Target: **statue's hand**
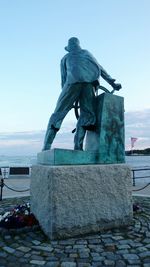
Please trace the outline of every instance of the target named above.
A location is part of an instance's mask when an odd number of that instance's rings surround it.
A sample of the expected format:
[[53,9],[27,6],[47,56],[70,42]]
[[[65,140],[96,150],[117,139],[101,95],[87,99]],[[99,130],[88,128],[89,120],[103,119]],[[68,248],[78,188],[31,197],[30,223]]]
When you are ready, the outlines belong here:
[[114,83],[112,86],[114,90],[115,90],[119,91],[122,87],[120,83]]

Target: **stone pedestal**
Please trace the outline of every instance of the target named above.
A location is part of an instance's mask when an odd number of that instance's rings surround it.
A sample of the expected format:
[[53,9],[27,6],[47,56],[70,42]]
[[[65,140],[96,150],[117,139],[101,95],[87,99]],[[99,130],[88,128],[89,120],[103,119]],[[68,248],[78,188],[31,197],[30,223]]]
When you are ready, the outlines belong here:
[[124,226],[130,224],[132,219],[132,193],[131,172],[126,164],[109,164],[105,165],[92,165],[60,166],[49,166],[37,165],[32,167],[31,178],[31,209],[38,220],[45,234],[51,239],[72,237],[89,233],[94,233],[103,229],[107,229]]
[[118,96],[110,94],[102,93],[104,94],[99,95],[96,101],[97,128],[96,132],[88,131],[86,139],[86,150],[95,152],[99,153],[99,162],[108,163],[124,163],[125,161],[124,135],[124,101],[123,97]]

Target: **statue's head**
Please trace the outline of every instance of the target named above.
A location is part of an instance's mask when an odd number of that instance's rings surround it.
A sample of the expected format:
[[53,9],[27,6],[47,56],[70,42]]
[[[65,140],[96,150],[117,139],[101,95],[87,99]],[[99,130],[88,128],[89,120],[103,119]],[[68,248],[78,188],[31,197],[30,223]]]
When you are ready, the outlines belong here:
[[81,49],[79,39],[75,37],[71,37],[68,41],[68,44],[65,48],[66,51],[71,52],[72,51]]

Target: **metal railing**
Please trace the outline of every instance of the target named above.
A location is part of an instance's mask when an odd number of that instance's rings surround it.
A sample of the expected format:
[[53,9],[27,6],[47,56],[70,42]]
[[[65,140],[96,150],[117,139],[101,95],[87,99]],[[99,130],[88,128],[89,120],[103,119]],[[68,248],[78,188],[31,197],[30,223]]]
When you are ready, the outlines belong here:
[[4,186],[8,189],[15,192],[21,193],[25,192],[30,191],[30,188],[24,189],[23,190],[21,189],[19,190],[11,187],[6,184],[5,181],[10,175],[23,175],[30,176],[31,172],[31,168],[27,167],[16,167],[18,168],[12,167],[1,167],[0,170],[1,179],[0,180],[0,201],[2,201],[3,195],[3,190]]
[[150,178],[150,172],[148,175],[144,176],[136,176],[137,171],[138,172],[140,172],[145,171],[143,172],[148,171],[150,171],[150,168],[148,167],[149,168],[145,167],[146,168],[142,167],[144,168],[136,168],[132,169],[132,173],[133,185],[134,187],[136,184],[136,179]]

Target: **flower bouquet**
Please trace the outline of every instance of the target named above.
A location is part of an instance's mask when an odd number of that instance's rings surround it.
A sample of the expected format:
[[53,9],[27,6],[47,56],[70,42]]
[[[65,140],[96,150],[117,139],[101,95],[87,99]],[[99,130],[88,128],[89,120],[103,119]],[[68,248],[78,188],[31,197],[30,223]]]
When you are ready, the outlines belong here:
[[32,227],[30,226],[38,225],[38,222],[34,216],[30,211],[30,203],[26,203],[26,204],[16,206],[15,208],[10,211],[3,213],[5,214],[0,215],[0,227],[2,227],[8,229],[16,229],[28,226]]

